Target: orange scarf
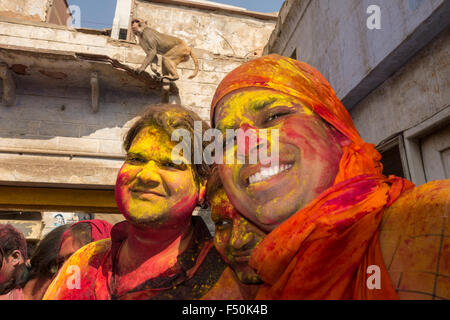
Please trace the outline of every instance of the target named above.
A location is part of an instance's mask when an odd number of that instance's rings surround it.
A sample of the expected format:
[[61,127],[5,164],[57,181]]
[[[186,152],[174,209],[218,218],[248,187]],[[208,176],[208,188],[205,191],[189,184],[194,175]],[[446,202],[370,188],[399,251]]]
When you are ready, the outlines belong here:
[[[317,114],[352,141],[349,146],[344,147],[338,174],[333,185],[319,196],[307,206],[296,213],[265,237],[252,254],[250,265],[257,270],[258,274],[265,283],[257,294],[257,299],[397,299],[397,295],[393,287],[383,261],[379,244],[379,234],[378,230],[384,209],[394,202],[403,191],[415,186],[408,181],[394,176],[386,178],[382,173],[381,157],[372,144],[365,143],[355,128],[350,116],[328,83],[319,72],[307,64],[277,55],[269,55],[249,62],[237,68],[225,77],[219,86],[213,99],[211,110],[211,122],[214,127],[214,110],[221,98],[235,90],[247,87],[259,87],[272,89],[292,96],[301,100]],[[368,266],[379,266],[381,289],[370,289],[366,282],[371,275],[368,271]]]

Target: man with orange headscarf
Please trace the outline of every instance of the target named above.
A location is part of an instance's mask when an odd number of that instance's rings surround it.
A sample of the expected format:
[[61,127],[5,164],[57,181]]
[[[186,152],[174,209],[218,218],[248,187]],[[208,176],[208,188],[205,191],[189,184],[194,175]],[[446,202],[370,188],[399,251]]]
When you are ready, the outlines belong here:
[[[448,219],[444,213],[449,211],[450,180],[431,182],[416,189],[410,181],[394,176],[385,177],[382,173],[381,157],[372,144],[365,143],[355,128],[350,116],[328,83],[317,70],[304,63],[277,55],[270,55],[246,63],[228,74],[219,86],[212,101],[211,125],[224,133],[229,129],[253,130],[258,137],[243,148],[247,160],[251,151],[278,143],[279,155],[271,155],[276,162],[250,164],[225,162],[219,166],[219,173],[229,199],[240,213],[268,234],[252,253],[250,264],[265,283],[258,292],[257,299],[389,299],[406,298],[450,298],[448,279],[450,272],[448,261],[448,244],[442,245],[448,228]],[[262,138],[261,129],[279,130],[279,141]],[[237,153],[239,146],[229,150],[225,150],[224,154]]]

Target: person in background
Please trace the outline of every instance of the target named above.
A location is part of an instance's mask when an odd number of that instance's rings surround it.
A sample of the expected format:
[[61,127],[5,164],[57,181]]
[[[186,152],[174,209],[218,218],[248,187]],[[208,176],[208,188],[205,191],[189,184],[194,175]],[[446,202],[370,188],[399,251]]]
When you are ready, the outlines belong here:
[[75,252],[86,244],[100,240],[110,238],[110,236],[112,225],[106,221],[98,219],[91,220],[84,220],[73,224],[63,235],[60,243],[61,243],[58,255],[58,265],[59,269],[65,261]]
[[14,300],[23,298],[23,294],[21,288],[26,281],[28,274],[28,269],[26,264],[27,260],[27,245],[24,235],[10,224],[0,224],[0,300]]
[[233,271],[229,274],[239,283],[240,292],[243,300],[250,300],[254,298],[259,287],[262,282],[256,273],[249,265],[250,256],[253,250],[262,240],[266,234],[247,219],[238,213],[229,200],[224,190],[216,166],[211,171],[206,187],[206,199],[211,211],[211,217],[215,225],[214,240],[214,245],[221,256]]
[[38,244],[30,260],[30,266],[29,273],[26,284],[23,287],[23,300],[41,300],[47,288],[57,273],[59,268],[58,263],[58,255],[61,241],[65,232],[72,226],[68,224],[56,227],[47,234],[44,237]]
[[88,243],[110,237],[111,224],[102,220],[86,220],[71,224],[61,225],[49,232],[39,243],[35,251],[30,260],[31,265],[28,280],[23,289],[23,300],[41,300],[48,287],[66,260],[76,251]]

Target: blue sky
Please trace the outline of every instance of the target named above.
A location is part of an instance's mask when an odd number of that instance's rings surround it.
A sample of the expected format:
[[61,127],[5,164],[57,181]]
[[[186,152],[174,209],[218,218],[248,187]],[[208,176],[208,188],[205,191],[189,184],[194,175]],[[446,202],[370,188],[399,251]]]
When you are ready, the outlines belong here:
[[[114,0],[68,0],[69,5],[76,5],[80,7],[81,11],[81,27],[86,28],[101,29],[110,28],[114,17],[116,1]],[[272,12],[279,11],[284,0],[215,0],[214,2],[226,4],[245,8],[252,11],[267,12]]]

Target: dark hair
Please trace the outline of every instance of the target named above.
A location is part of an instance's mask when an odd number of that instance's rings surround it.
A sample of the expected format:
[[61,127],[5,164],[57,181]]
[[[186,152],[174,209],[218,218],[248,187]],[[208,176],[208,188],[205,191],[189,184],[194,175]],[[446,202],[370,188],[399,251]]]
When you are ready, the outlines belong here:
[[224,187],[223,186],[223,185],[218,172],[218,166],[216,165],[211,169],[210,174],[207,180],[206,189],[206,201],[209,205],[211,199],[213,198],[217,191]]
[[[146,110],[128,131],[123,144],[125,150],[128,151],[134,139],[141,130],[149,126],[154,125],[158,126],[170,136],[171,136],[174,130],[179,129],[185,129],[190,133],[191,139],[191,155],[194,155],[195,140],[202,150],[202,153],[208,142],[203,141],[204,132],[211,127],[194,112],[178,104],[160,104],[149,106]],[[204,181],[207,179],[210,170],[210,166],[202,161],[201,164],[191,164],[197,180]],[[202,124],[202,129],[201,136],[199,136],[200,132],[194,132],[194,122],[199,120]]]
[[92,242],[92,227],[90,223],[85,223],[81,222],[76,224],[71,227],[69,232],[72,236],[74,241],[80,248],[89,243]]
[[27,244],[24,235],[10,224],[0,224],[0,245],[2,248],[3,254],[7,257],[15,250],[19,250],[23,256],[24,260],[27,260]]
[[58,268],[58,256],[62,237],[65,231],[68,230],[71,224],[65,224],[57,227],[48,233],[39,243],[30,261],[31,266],[29,279],[35,278],[39,276],[52,277],[56,272]]

